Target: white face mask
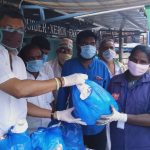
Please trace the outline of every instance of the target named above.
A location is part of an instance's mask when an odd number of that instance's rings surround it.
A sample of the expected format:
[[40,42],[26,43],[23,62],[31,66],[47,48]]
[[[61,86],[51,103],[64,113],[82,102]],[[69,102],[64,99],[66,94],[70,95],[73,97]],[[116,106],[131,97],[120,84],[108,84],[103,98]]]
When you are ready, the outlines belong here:
[[146,65],[134,63],[134,62],[129,60],[128,63],[128,68],[130,72],[133,76],[140,76],[147,72],[148,68],[149,68],[149,64],[146,64]]
[[102,54],[105,59],[105,60],[110,61],[112,61],[116,56],[116,52],[113,50],[109,49],[105,51],[104,50],[103,54]]
[[72,57],[72,55],[70,54],[58,53],[58,58],[59,62],[63,65],[65,61],[71,59]]

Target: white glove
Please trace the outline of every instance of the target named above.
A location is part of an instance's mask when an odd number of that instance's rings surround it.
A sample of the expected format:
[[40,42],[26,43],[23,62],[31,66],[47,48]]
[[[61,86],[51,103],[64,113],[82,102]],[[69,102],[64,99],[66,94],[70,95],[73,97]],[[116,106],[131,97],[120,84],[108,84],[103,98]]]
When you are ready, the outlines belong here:
[[13,129],[10,130],[14,133],[21,133],[25,132],[28,128],[28,124],[26,120],[27,119],[22,119],[18,120],[16,124],[13,128]]
[[113,121],[115,121],[126,122],[127,120],[127,114],[123,113],[120,113],[112,106],[111,105],[112,113],[111,115],[102,115],[100,119],[96,121],[98,122],[95,124],[100,125],[104,125],[109,123]]
[[79,118],[74,118],[71,113],[73,113],[71,112],[75,109],[73,108],[71,108],[66,110],[60,111],[56,111],[54,114],[54,118],[58,120],[63,121],[70,123],[75,123],[83,125],[88,125]]
[[78,73],[76,73],[65,77],[63,77],[64,81],[64,86],[63,87],[71,86],[79,84],[81,84],[85,83],[85,80],[89,78],[88,77],[86,74]]
[[80,98],[83,100],[87,98],[90,94],[91,93],[91,89],[90,86],[84,83],[82,84],[77,85],[77,87],[80,92]]

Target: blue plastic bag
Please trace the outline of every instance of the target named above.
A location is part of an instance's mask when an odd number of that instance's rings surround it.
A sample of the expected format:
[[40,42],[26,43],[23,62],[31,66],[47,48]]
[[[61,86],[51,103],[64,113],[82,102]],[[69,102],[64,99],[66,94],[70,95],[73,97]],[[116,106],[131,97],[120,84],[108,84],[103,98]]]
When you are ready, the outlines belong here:
[[83,141],[82,127],[80,125],[76,124],[74,124],[63,122],[61,125],[61,129],[63,138],[66,148],[66,150],[85,150],[84,144]]
[[116,102],[112,96],[106,90],[96,83],[92,81],[88,80],[85,83],[91,87],[91,93],[85,100],[81,100],[80,97],[80,93],[76,86],[73,86],[72,93],[73,106],[75,107],[74,113],[77,118],[79,117],[80,118],[87,123],[88,126],[83,127],[84,129],[84,134],[90,135],[92,134],[96,134],[100,132],[104,129],[105,126],[96,126],[96,120],[98,120],[102,114],[103,115],[111,114],[110,107],[110,105],[113,105],[118,111],[118,106]]
[[40,128],[36,131],[31,134],[31,138],[32,146],[33,150],[54,150],[58,148],[58,147],[62,149],[63,150],[65,150],[65,146],[62,138],[62,135],[60,127],[51,127],[49,128]]
[[0,150],[31,150],[31,145],[30,136],[26,133],[28,132],[20,133],[13,133],[12,134],[11,129],[6,135],[4,139],[0,140]]
[[2,139],[0,139],[0,150],[10,150],[10,144],[8,138],[8,136],[4,136],[4,138]]
[[31,142],[30,137],[27,132],[21,133],[12,133],[11,130],[8,134],[8,137],[11,149],[14,150],[31,150]]

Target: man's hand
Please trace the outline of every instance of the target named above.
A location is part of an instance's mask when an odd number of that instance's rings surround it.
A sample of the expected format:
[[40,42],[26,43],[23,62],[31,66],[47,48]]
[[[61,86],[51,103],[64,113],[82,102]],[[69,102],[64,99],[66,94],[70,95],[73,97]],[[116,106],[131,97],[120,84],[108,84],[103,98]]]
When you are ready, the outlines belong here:
[[63,121],[70,123],[75,123],[83,125],[88,125],[79,118],[74,118],[71,113],[73,113],[71,112],[75,109],[73,108],[71,108],[66,110],[60,111],[56,111],[54,114],[54,118],[58,120]]
[[73,74],[68,76],[63,77],[64,81],[64,83],[63,87],[71,86],[85,83],[85,80],[89,78],[88,77],[86,74],[78,73]]
[[112,106],[111,105],[112,113],[111,115],[102,115],[100,119],[96,121],[98,122],[95,124],[100,125],[104,125],[109,123],[113,121],[117,121],[126,122],[127,120],[127,114],[121,113],[120,113]]

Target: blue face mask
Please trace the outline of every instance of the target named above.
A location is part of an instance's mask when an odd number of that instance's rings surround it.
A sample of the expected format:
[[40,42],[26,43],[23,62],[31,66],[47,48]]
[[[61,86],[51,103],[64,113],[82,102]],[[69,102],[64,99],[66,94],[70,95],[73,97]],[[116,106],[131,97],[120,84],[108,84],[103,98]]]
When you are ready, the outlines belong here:
[[33,61],[28,61],[26,62],[27,66],[26,67],[29,72],[39,72],[43,66],[43,60],[31,60]]
[[84,45],[86,46],[81,46],[81,51],[80,55],[84,58],[86,59],[90,59],[93,58],[96,54],[96,47],[91,45]]
[[42,56],[43,63],[47,62],[48,58],[48,55],[44,54]]
[[116,54],[117,53],[113,50],[109,49],[105,51],[104,50],[103,54],[102,54],[105,59],[105,60],[110,61],[111,61],[115,58]]

